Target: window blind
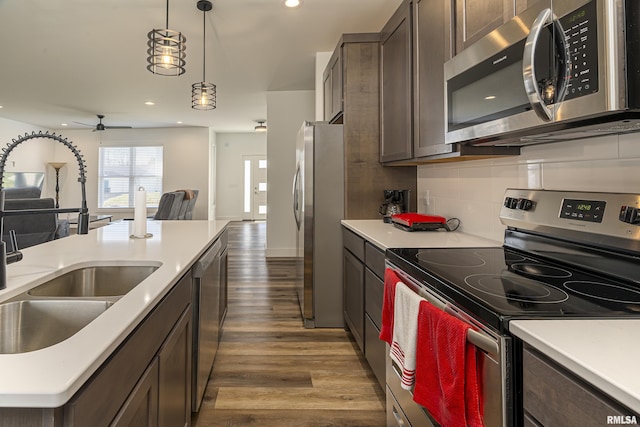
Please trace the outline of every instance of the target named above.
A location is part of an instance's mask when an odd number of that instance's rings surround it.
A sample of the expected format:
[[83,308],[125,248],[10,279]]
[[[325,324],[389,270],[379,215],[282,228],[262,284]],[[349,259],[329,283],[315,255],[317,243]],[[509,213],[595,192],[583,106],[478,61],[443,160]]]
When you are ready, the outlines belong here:
[[157,207],[162,194],[163,146],[121,146],[117,147],[99,147],[99,208],[134,208],[134,193],[139,187],[143,187],[147,193],[147,207]]

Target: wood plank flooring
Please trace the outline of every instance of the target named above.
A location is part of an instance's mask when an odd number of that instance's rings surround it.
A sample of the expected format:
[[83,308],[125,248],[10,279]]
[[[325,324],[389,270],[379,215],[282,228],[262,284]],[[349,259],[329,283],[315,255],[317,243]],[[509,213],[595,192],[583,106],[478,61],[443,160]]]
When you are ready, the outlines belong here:
[[374,427],[386,425],[384,392],[377,382],[350,335],[342,329],[304,329],[295,288],[295,267],[293,261],[288,259],[266,260],[264,250],[266,235],[266,223],[243,222],[230,224],[228,266],[229,306],[221,342],[200,412],[193,417],[193,427],[232,426],[289,427],[316,426]]

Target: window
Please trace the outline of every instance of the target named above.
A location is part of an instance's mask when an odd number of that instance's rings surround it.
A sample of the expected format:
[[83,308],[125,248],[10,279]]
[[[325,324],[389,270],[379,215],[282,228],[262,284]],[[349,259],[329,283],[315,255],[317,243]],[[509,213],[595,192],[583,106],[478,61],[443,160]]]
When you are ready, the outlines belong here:
[[141,147],[99,147],[99,170],[98,174],[99,196],[99,208],[134,208],[134,192],[140,187],[144,187],[147,193],[147,207],[157,207],[162,193],[163,146],[145,146]]

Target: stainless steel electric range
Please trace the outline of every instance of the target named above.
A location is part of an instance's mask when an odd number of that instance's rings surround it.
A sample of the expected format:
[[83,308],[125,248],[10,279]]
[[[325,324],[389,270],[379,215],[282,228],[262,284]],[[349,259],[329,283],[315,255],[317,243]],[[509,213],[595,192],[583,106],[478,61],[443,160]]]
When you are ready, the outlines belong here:
[[[499,220],[507,227],[502,248],[422,249],[389,249],[386,254],[388,267],[393,269],[417,292],[440,308],[471,324],[476,331],[467,339],[482,350],[483,364],[484,411],[486,427],[521,426],[521,342],[509,333],[509,320],[523,319],[580,317],[584,318],[640,316],[640,195],[536,190],[507,189]],[[387,369],[387,384],[394,399],[388,407],[394,410],[393,404],[407,400],[395,386],[394,369]],[[427,415],[424,421],[413,422],[419,425],[430,425]],[[404,413],[415,413],[415,408],[403,408]]]

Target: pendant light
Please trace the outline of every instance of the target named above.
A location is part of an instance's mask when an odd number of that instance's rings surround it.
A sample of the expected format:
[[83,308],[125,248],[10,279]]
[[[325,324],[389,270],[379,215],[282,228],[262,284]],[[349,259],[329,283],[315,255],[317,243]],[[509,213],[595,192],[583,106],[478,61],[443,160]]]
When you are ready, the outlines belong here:
[[169,0],[166,1],[166,25],[165,29],[154,29],[148,33],[148,48],[147,69],[154,74],[168,76],[178,76],[185,73],[185,58],[186,38],[182,33],[169,29]]
[[192,84],[192,108],[199,110],[211,110],[216,108],[216,85],[206,82],[205,78],[206,52],[206,12],[212,10],[212,3],[208,0],[198,0],[197,4],[197,8],[203,12],[203,77],[201,82]]

